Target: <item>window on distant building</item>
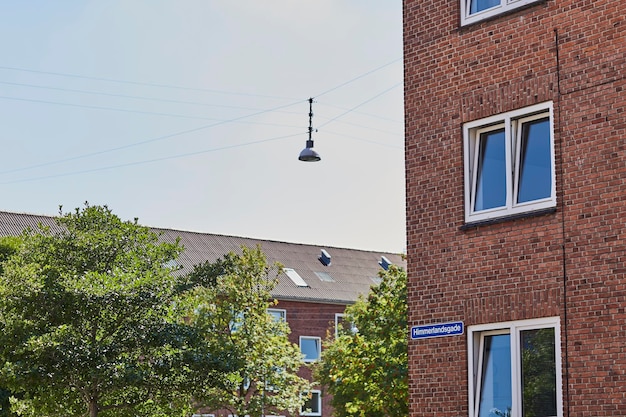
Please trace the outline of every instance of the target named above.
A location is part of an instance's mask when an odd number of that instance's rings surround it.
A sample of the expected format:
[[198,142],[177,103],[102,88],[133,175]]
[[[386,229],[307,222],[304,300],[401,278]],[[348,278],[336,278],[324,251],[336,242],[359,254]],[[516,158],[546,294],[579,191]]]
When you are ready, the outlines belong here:
[[317,390],[313,390],[302,394],[307,398],[301,410],[300,415],[303,416],[321,416],[322,405],[321,396],[321,391]]
[[267,311],[270,316],[272,316],[273,319],[278,322],[285,322],[286,320],[286,310],[284,309],[268,308]]
[[335,337],[338,337],[340,335],[350,335],[357,334],[358,330],[354,323],[348,322],[350,321],[345,320],[346,315],[342,313],[335,313]]
[[491,219],[548,208],[556,206],[556,195],[554,160],[553,114],[552,103],[549,102],[467,123],[464,126],[465,158],[465,220],[469,222]]
[[468,327],[469,365],[469,395],[470,417],[520,416],[562,417],[562,390],[560,348],[560,323],[558,317],[546,318]]
[[540,0],[461,0],[461,24],[466,25],[477,22],[502,13],[522,7],[526,5],[542,1]]
[[264,383],[266,393],[275,393],[279,392],[280,388],[280,384],[276,385],[276,382],[280,381],[285,379],[284,374],[284,368],[276,366],[272,366],[267,370],[269,371],[265,377],[265,385]]
[[345,328],[347,324],[349,327],[349,323],[343,318],[345,318],[345,314],[341,313],[335,313],[335,337],[337,337],[341,334],[346,334],[347,329]]
[[321,356],[321,337],[300,336],[300,348],[301,352],[304,356],[304,362],[313,362],[319,360]]

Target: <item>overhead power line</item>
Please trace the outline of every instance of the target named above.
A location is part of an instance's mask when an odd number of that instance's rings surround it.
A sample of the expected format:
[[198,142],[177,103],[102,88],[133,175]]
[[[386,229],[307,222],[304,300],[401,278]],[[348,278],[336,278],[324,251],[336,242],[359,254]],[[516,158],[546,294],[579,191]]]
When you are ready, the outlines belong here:
[[[192,105],[210,107],[214,107],[241,110],[251,110],[258,111],[263,109],[256,108],[208,103],[193,101],[166,99],[155,97],[151,97],[132,95],[120,94],[89,90],[76,89],[57,87],[35,84],[20,83],[14,82],[0,81],[0,84],[7,85],[32,88],[75,93],[120,98],[158,102],[164,103]],[[286,112],[289,113],[296,113],[294,112]]]
[[301,135],[305,132],[299,132],[299,133],[264,139],[237,144],[208,149],[181,154],[146,160],[132,162],[90,169],[43,176],[10,181],[0,182],[1,185],[20,183],[63,177],[78,175],[82,174],[109,170],[126,167],[140,165],[193,156],[208,153],[230,149],[253,145],[273,141],[289,138]]
[[294,98],[255,94],[203,88],[195,87],[179,86],[166,84],[142,82],[138,81],[116,79],[103,77],[90,76],[49,71],[38,70],[6,66],[0,66],[0,69],[5,70],[24,72],[57,76],[60,77],[82,79],[115,83],[142,86],[146,86],[163,88],[180,90],[206,92],[218,94],[231,95],[235,95],[266,98],[285,100],[295,100]]
[[[202,120],[209,120],[223,122],[243,123],[289,127],[296,127],[292,126],[258,122],[244,122],[232,119],[225,120],[202,116],[195,116],[180,114],[165,113],[121,108],[110,107],[79,104],[70,103],[46,100],[33,99],[4,96],[0,96],[0,99],[20,101],[46,104],[50,104],[95,110],[115,111],[117,112],[132,113],[156,116],[161,116],[177,118],[195,119]],[[265,113],[265,111],[260,111],[260,113]],[[247,115],[243,117],[253,117]]]
[[[215,123],[181,131],[125,145],[39,164],[0,172],[0,174],[5,174],[28,170],[73,161],[139,146],[207,129],[228,123],[239,122],[243,119],[280,110],[300,103],[305,100],[300,100],[287,104],[226,120],[221,120]],[[0,66],[0,69],[38,73],[77,78],[160,87],[202,91],[221,92],[217,90],[200,89],[184,87],[105,78],[26,69],[12,67]],[[397,62],[402,59],[398,59],[376,68],[342,83],[317,95],[322,96],[372,74]],[[326,126],[390,91],[403,83],[399,83],[355,106],[322,124],[320,127]],[[82,105],[74,105],[66,103],[51,102],[42,100],[24,99],[0,96],[0,98],[56,104],[99,109],[125,111],[119,109]],[[91,170],[57,175],[62,176],[72,175],[130,165],[166,160],[175,157],[165,157],[148,161],[102,168],[95,168]],[[259,141],[213,149],[210,152],[219,150],[265,142],[277,139],[268,139]],[[130,112],[171,116],[175,115],[130,110]],[[197,152],[175,156],[176,158],[204,153],[208,151]],[[30,181],[48,177],[40,177],[31,179],[0,183],[5,184],[23,181]],[[256,96],[263,97],[278,98],[277,96]],[[291,137],[296,135],[281,136],[280,138]],[[374,143],[379,142],[367,141]]]
[[402,60],[402,58],[399,58],[381,66],[367,72],[351,79],[345,82],[314,96],[316,98],[318,98],[329,93],[345,86],[365,77],[374,73],[378,71]]
[[369,99],[361,103],[331,119],[319,126],[318,125],[318,129],[319,129],[327,125],[332,123],[338,119],[352,112],[358,108],[368,103],[400,86],[404,83],[400,82],[385,90],[375,95]]
[[5,174],[28,170],[77,160],[100,155],[121,150],[139,146],[163,140],[182,135],[196,132],[218,126],[224,124],[238,121],[242,119],[284,108],[298,104],[300,102],[285,105],[251,114],[202,126],[157,137],[125,145],[70,157],[48,162],[15,169],[0,172],[0,174]]

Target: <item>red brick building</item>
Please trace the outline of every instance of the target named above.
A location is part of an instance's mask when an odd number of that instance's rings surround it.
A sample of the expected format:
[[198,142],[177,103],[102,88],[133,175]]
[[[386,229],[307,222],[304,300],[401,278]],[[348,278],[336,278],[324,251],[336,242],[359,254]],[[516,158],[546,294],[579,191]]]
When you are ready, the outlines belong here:
[[409,353],[411,416],[532,417],[626,416],[626,111],[626,4],[616,0],[450,0],[446,1],[404,0],[405,93],[409,319],[412,329]]
[[[304,362],[309,363],[319,359],[322,349],[321,343],[326,337],[328,332],[333,333],[336,322],[341,319],[346,306],[355,302],[360,294],[367,294],[371,286],[379,282],[378,272],[392,263],[404,267],[407,262],[398,254],[300,244],[168,229],[152,229],[168,242],[179,238],[184,250],[178,259],[182,273],[191,271],[194,265],[208,260],[214,261],[230,252],[241,253],[241,246],[253,248],[259,244],[269,263],[279,262],[285,267],[272,294],[279,303],[269,312],[287,321],[291,330],[290,341],[298,345],[305,356]],[[0,236],[12,236],[21,234],[28,227],[36,230],[40,223],[53,228],[57,227],[53,217],[0,211]],[[311,397],[302,416],[332,417],[331,397],[325,395],[321,386],[311,392]],[[300,371],[301,376],[311,378],[311,370],[304,366]],[[223,411],[216,414],[227,416],[228,412]],[[202,414],[207,417],[215,414]]]

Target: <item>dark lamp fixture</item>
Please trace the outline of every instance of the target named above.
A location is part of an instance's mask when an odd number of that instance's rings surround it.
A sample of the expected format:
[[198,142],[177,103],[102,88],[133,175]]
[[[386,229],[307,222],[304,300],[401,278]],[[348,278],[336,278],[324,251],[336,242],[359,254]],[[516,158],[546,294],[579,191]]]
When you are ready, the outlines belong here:
[[321,158],[317,152],[313,149],[313,140],[307,140],[306,144],[306,148],[302,150],[300,154],[298,159],[301,161],[312,162],[320,161],[322,159]]
[[301,152],[298,159],[301,161],[312,162],[320,161],[321,159],[320,155],[313,149],[314,143],[312,136],[312,130],[313,132],[312,123],[312,119],[313,115],[312,108],[313,98],[309,98],[310,109],[309,116],[308,141],[307,139],[306,143],[306,147]]

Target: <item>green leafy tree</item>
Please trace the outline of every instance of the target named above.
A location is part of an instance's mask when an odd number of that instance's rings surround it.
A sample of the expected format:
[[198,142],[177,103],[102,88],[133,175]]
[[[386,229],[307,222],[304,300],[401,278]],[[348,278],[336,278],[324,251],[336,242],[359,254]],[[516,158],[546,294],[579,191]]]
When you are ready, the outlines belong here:
[[224,383],[219,386],[208,386],[196,396],[198,406],[216,410],[224,409],[235,415],[256,417],[268,414],[277,414],[282,411],[298,412],[303,403],[302,392],[310,389],[310,383],[296,374],[303,364],[299,347],[288,340],[289,329],[287,323],[276,320],[266,311],[277,303],[271,296],[281,265],[268,265],[265,256],[258,247],[254,249],[243,247],[241,255],[230,253],[217,261],[198,265],[188,278],[191,283],[204,283],[195,287],[191,294],[181,305],[186,307],[185,313],[179,315],[186,317],[191,324],[205,333],[207,342],[216,356],[229,357],[233,371],[224,374]]
[[[0,275],[2,275],[3,269],[3,263],[18,251],[21,242],[20,238],[8,236],[9,237],[0,237]],[[10,400],[12,393],[8,390],[0,387],[0,417],[12,416],[16,415],[10,411]]]
[[182,250],[178,243],[159,243],[158,236],[134,222],[122,221],[106,207],[85,205],[83,209],[61,215],[57,220],[59,228],[25,232],[18,251],[4,262],[0,282],[0,384],[21,395],[12,399],[13,409],[24,415],[53,416],[90,416],[183,415],[189,402],[189,395],[202,369],[204,381],[217,367],[218,359],[208,354],[202,335],[192,327],[172,317],[171,304],[182,290],[168,265]]
[[9,236],[0,237],[0,275],[3,271],[3,263],[18,251],[19,247],[21,243],[21,238],[17,237]]
[[332,402],[336,417],[356,416],[363,417],[404,417],[408,415],[407,306],[406,273],[392,265],[387,272],[382,275],[382,282],[377,286],[372,288],[367,298],[360,297],[357,302],[346,309],[346,316],[336,338],[331,334],[324,342],[321,362],[316,365],[314,375],[333,397]]

